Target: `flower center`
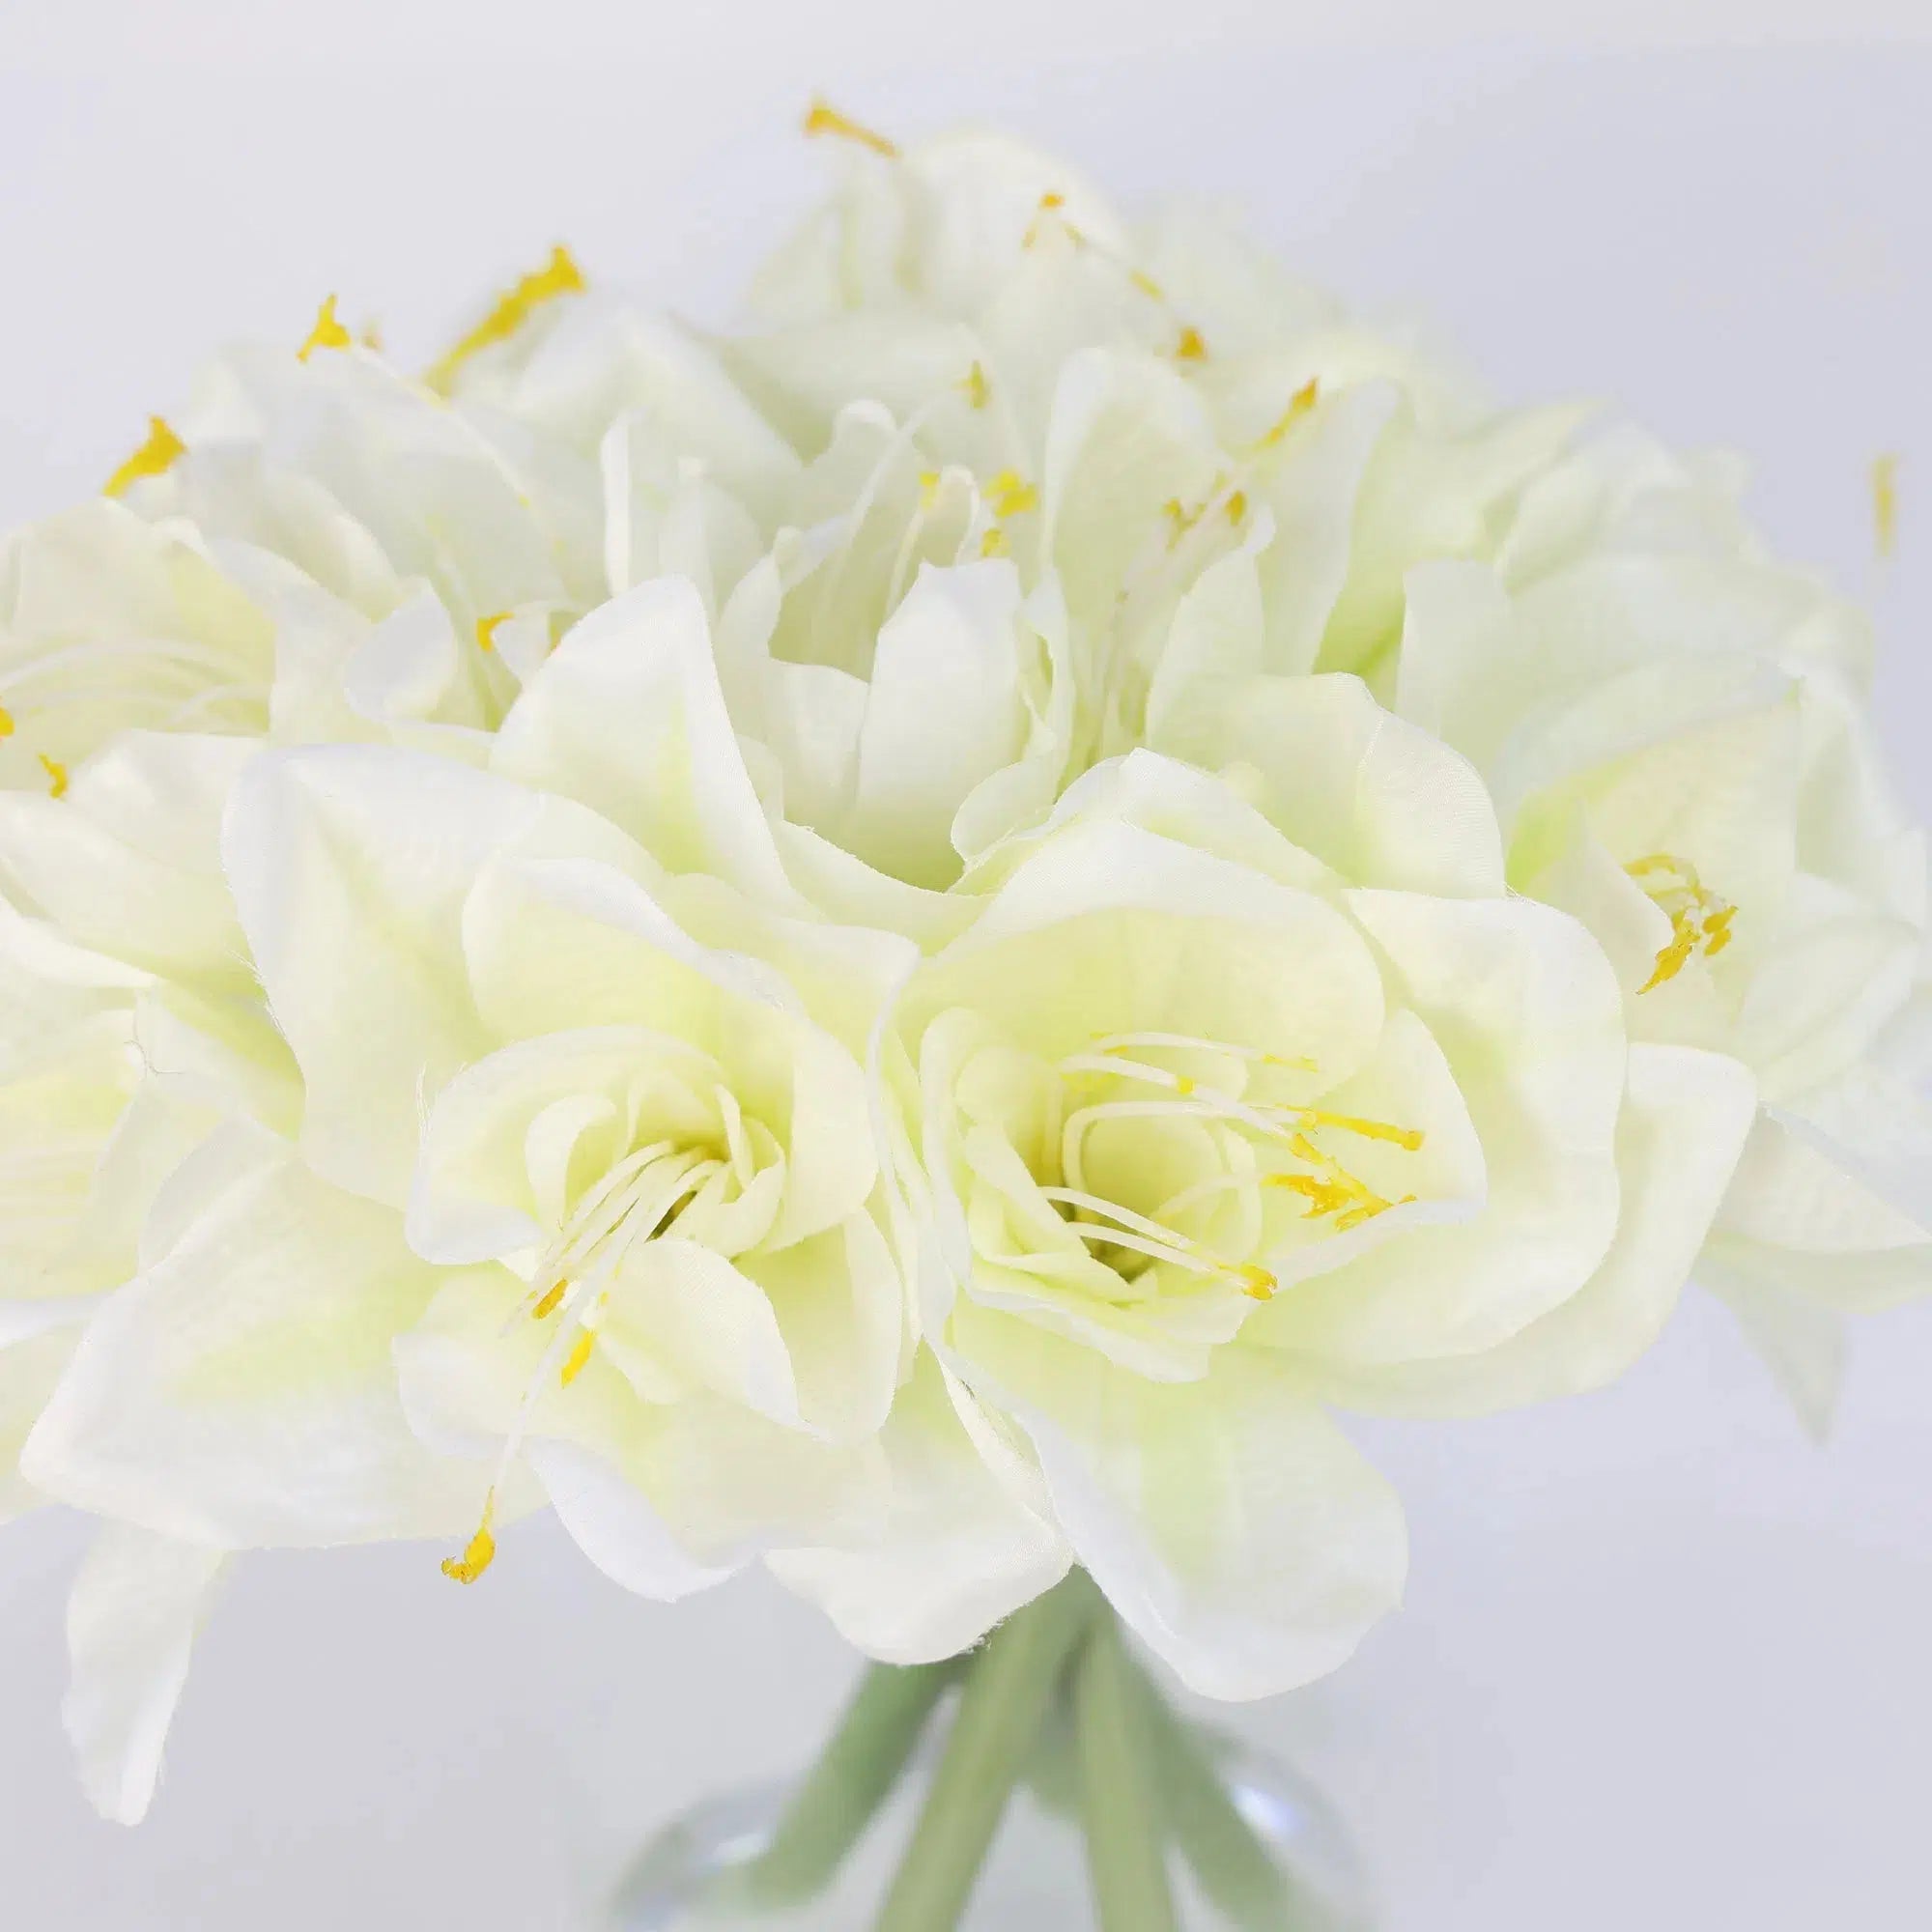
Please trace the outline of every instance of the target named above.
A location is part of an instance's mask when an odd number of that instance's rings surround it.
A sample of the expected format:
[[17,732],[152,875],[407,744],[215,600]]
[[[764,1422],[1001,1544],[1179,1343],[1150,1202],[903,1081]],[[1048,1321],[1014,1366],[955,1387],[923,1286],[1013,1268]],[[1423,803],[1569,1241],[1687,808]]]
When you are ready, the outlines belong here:
[[543,1394],[554,1385],[569,1387],[590,1361],[619,1270],[629,1253],[734,1193],[742,1197],[760,1176],[758,1150],[728,1090],[716,1094],[722,1117],[721,1142],[693,1144],[665,1139],[633,1151],[578,1198],[531,1272],[531,1288],[511,1317],[556,1323],[537,1367],[527,1383],[485,1496],[479,1526],[461,1556],[443,1561],[442,1573],[463,1584],[477,1581],[495,1558],[494,1523],[498,1494]]
[[1675,978],[1697,951],[1712,959],[1730,943],[1735,907],[1703,885],[1690,862],[1675,855],[1659,852],[1630,863],[1624,869],[1671,922],[1671,937],[1656,955],[1652,975],[1638,992],[1648,992]]
[[[1255,1263],[1232,1259],[1181,1228],[1180,1218],[1221,1197],[1246,1189],[1280,1191],[1304,1200],[1303,1219],[1329,1220],[1332,1232],[1344,1233],[1415,1197],[1389,1198],[1350,1169],[1323,1142],[1339,1134],[1419,1151],[1426,1138],[1419,1129],[1247,1094],[1247,1078],[1271,1069],[1311,1072],[1311,1063],[1170,1032],[1140,1032],[1106,1036],[1059,1063],[1063,1104],[1058,1150],[1060,1179],[1039,1190],[1096,1254],[1129,1281],[1161,1262],[1197,1276],[1234,1282],[1250,1297],[1266,1301],[1279,1287],[1274,1274]],[[1204,1124],[1245,1143],[1253,1158],[1240,1167],[1175,1189],[1145,1211],[1125,1205],[1089,1182],[1090,1141],[1096,1128],[1118,1122]],[[1176,1057],[1243,1068],[1237,1093],[1164,1063]],[[1100,1083],[1105,1097],[1084,1098]]]

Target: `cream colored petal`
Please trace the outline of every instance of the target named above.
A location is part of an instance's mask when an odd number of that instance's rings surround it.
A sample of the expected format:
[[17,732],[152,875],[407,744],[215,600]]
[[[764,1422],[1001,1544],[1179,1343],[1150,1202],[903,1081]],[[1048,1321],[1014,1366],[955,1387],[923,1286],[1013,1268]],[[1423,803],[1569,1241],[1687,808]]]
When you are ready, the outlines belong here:
[[228,1546],[321,1546],[370,1539],[450,1532],[470,1514],[468,1485],[428,1457],[408,1434],[395,1390],[390,1345],[426,1308],[439,1277],[405,1247],[397,1214],[327,1186],[270,1136],[242,1132],[230,1139],[226,1186],[213,1188],[169,1250],[97,1313],[22,1456],[23,1472],[39,1488],[76,1506],[142,1524],[156,1533]]
[[164,1537],[123,1523],[109,1523],[98,1532],[76,1578],[68,1609],[68,1634],[71,1677],[62,1713],[83,1786],[98,1810],[111,1822],[134,1826],[146,1815],[160,1776],[166,1735],[185,1682],[192,1647],[227,1558],[221,1549]]
[[1071,1557],[1058,1531],[1001,1482],[961,1421],[958,1406],[974,1399],[923,1350],[898,1394],[882,1441],[892,1483],[889,1512],[865,1540],[778,1549],[767,1554],[766,1564],[786,1587],[819,1605],[848,1641],[883,1662],[917,1663],[956,1655],[978,1641],[992,1626],[1060,1579]]

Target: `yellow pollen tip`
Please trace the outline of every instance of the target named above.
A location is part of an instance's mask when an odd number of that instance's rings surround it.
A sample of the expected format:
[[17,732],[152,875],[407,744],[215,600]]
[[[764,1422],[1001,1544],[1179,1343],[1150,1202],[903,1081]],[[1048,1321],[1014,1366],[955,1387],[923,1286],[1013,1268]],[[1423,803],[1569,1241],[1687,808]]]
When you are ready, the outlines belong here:
[[336,298],[332,293],[323,300],[315,322],[305,341],[298,352],[298,359],[306,363],[315,350],[321,348],[340,350],[352,347],[354,340],[350,332],[339,321],[336,314]]
[[1687,860],[1668,853],[1654,853],[1630,863],[1624,870],[1670,921],[1671,936],[1656,955],[1651,974],[1637,991],[1644,994],[1674,980],[1700,949],[1707,959],[1715,957],[1731,942],[1736,907],[1703,885],[1694,867]]
[[581,270],[566,247],[556,243],[545,268],[523,276],[510,290],[500,297],[488,314],[435,363],[425,378],[430,388],[444,395],[461,367],[477,354],[515,335],[534,310],[559,297],[582,292],[586,284]]
[[567,1290],[567,1282],[559,1278],[543,1295],[531,1310],[532,1319],[540,1321],[549,1317],[560,1303]]
[[560,1371],[560,1384],[567,1387],[576,1379],[589,1361],[595,1346],[595,1335],[591,1330],[586,1330],[580,1334]]
[[1871,467],[1871,486],[1876,550],[1880,559],[1889,558],[1895,553],[1898,529],[1898,490],[1897,483],[1900,460],[1896,452],[1888,452],[1875,458]]
[[496,1543],[487,1520],[475,1532],[460,1558],[445,1559],[440,1566],[443,1575],[460,1583],[468,1585],[476,1581],[488,1569],[496,1556]]
[[1038,206],[1041,212],[1051,212],[1065,207],[1065,198],[1063,192],[1050,190],[1042,194]]
[[1015,470],[1009,469],[999,471],[988,484],[989,497],[996,515],[1005,518],[1030,511],[1037,506],[1038,495],[1037,488],[1023,479]]
[[838,111],[821,98],[812,102],[802,123],[802,130],[807,137],[830,136],[852,142],[887,158],[896,158],[900,150],[892,140]]
[[69,786],[69,772],[66,765],[42,752],[39,755],[39,760],[48,776],[50,797],[60,799],[67,793]]
[[975,359],[961,384],[971,405],[975,409],[986,409],[989,399],[989,383],[981,363]]
[[930,511],[935,503],[940,482],[940,473],[934,469],[921,472],[919,479],[920,495],[920,506],[923,511]]
[[15,728],[15,723],[11,713],[4,706],[0,706],[0,740],[14,735]]
[[1227,514],[1231,523],[1239,524],[1245,516],[1248,508],[1248,500],[1244,492],[1236,490],[1229,497],[1226,507]]
[[1173,352],[1176,358],[1181,360],[1202,360],[1207,357],[1208,350],[1205,339],[1198,328],[1191,325],[1182,326],[1179,339]]
[[982,558],[989,558],[1009,554],[1009,542],[1007,533],[1001,526],[994,524],[987,528],[982,536],[979,552]]
[[1243,1264],[1235,1271],[1241,1282],[1242,1293],[1254,1299],[1264,1302],[1270,1300],[1278,1291],[1278,1279],[1269,1271],[1253,1264]]
[[138,480],[165,473],[185,451],[186,447],[162,417],[151,416],[147,439],[111,475],[103,487],[103,493],[110,497],[120,497]]
[[476,622],[475,631],[477,644],[482,651],[491,652],[496,648],[496,633],[515,613],[505,611],[480,617]]
[[1134,269],[1129,271],[1129,280],[1135,288],[1155,301],[1165,301],[1166,296],[1162,285],[1152,276],[1142,270]]
[[1292,397],[1284,412],[1261,440],[1259,448],[1264,450],[1278,445],[1298,420],[1313,411],[1319,399],[1319,379],[1310,378]]

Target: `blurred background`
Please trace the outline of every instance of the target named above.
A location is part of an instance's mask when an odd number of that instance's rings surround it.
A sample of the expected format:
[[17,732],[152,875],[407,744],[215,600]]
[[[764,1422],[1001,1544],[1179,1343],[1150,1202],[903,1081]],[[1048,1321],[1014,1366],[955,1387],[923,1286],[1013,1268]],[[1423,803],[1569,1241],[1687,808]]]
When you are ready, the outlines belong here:
[[[710,7],[348,1],[272,11],[235,0],[4,2],[0,23],[0,524],[88,495],[222,339],[299,339],[329,290],[409,362],[429,355],[480,297],[567,239],[590,273],[703,319],[728,317],[733,292],[821,179],[796,123],[814,90],[904,139],[963,120],[996,121],[1060,150],[1133,206],[1172,192],[1235,203],[1296,267],[1376,316],[1424,317],[1509,401],[1594,393],[1680,443],[1728,445],[1753,464],[1753,509],[1775,542],[1876,604],[1886,641],[1878,698],[1908,793],[1932,820],[1932,50],[1871,9],[1766,1],[1728,17],[1626,0],[1609,39],[1501,0],[1454,24],[1399,0],[1357,0],[1344,24],[1230,0],[985,0],[934,14],[860,0]],[[1903,1931],[1932,1921],[1932,1307],[1862,1327],[1834,1440],[1809,1445],[1717,1306],[1694,1296],[1646,1365],[1602,1396],[1478,1424],[1359,1432],[1409,1500],[1415,1549],[1409,1604],[1343,1673],[1299,1695],[1235,1715],[1327,1790],[1365,1847],[1389,1932]],[[759,1577],[671,1609],[628,1599],[540,1523],[511,1532],[486,1588],[455,1593],[424,1548],[248,1558],[206,1632],[153,1818],[133,1834],[97,1822],[72,1783],[59,1723],[63,1599],[78,1526],[47,1513],[0,1536],[0,1921],[18,1932],[317,1932],[341,1926],[577,1932],[638,1839],[684,1802],[806,1756],[853,1670],[831,1632]],[[1870,471],[1882,451],[1899,454],[1899,554],[1876,562]]]

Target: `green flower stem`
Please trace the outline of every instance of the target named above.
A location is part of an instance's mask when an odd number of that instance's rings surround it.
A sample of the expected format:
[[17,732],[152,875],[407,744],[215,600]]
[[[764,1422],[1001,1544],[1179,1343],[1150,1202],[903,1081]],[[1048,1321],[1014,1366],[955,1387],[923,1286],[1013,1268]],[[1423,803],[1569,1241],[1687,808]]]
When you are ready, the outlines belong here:
[[1293,1896],[1286,1877],[1260,1835],[1239,1810],[1214,1762],[1208,1743],[1168,1701],[1151,1676],[1134,1665],[1151,1737],[1151,1748],[1160,1773],[1163,1804],[1172,1833],[1204,1892],[1236,1932],[1281,1932],[1296,1923]]
[[899,1779],[939,1699],[960,1674],[959,1662],[953,1659],[937,1664],[904,1667],[870,1665],[822,1754],[796,1793],[765,1849],[742,1875],[749,1897],[762,1904],[793,1904],[815,1896],[829,1882]]
[[1166,1832],[1150,1710],[1141,1681],[1113,1618],[1095,1619],[1073,1673],[1073,1692],[1083,1823],[1099,1932],[1178,1932],[1166,1863]]
[[1062,1671],[1094,1616],[1094,1600],[1091,1584],[1077,1571],[1059,1586],[1009,1619],[969,1661],[959,1704],[924,1804],[876,1924],[876,1932],[952,1932],[970,1897],[1012,1789],[1052,1702]]

